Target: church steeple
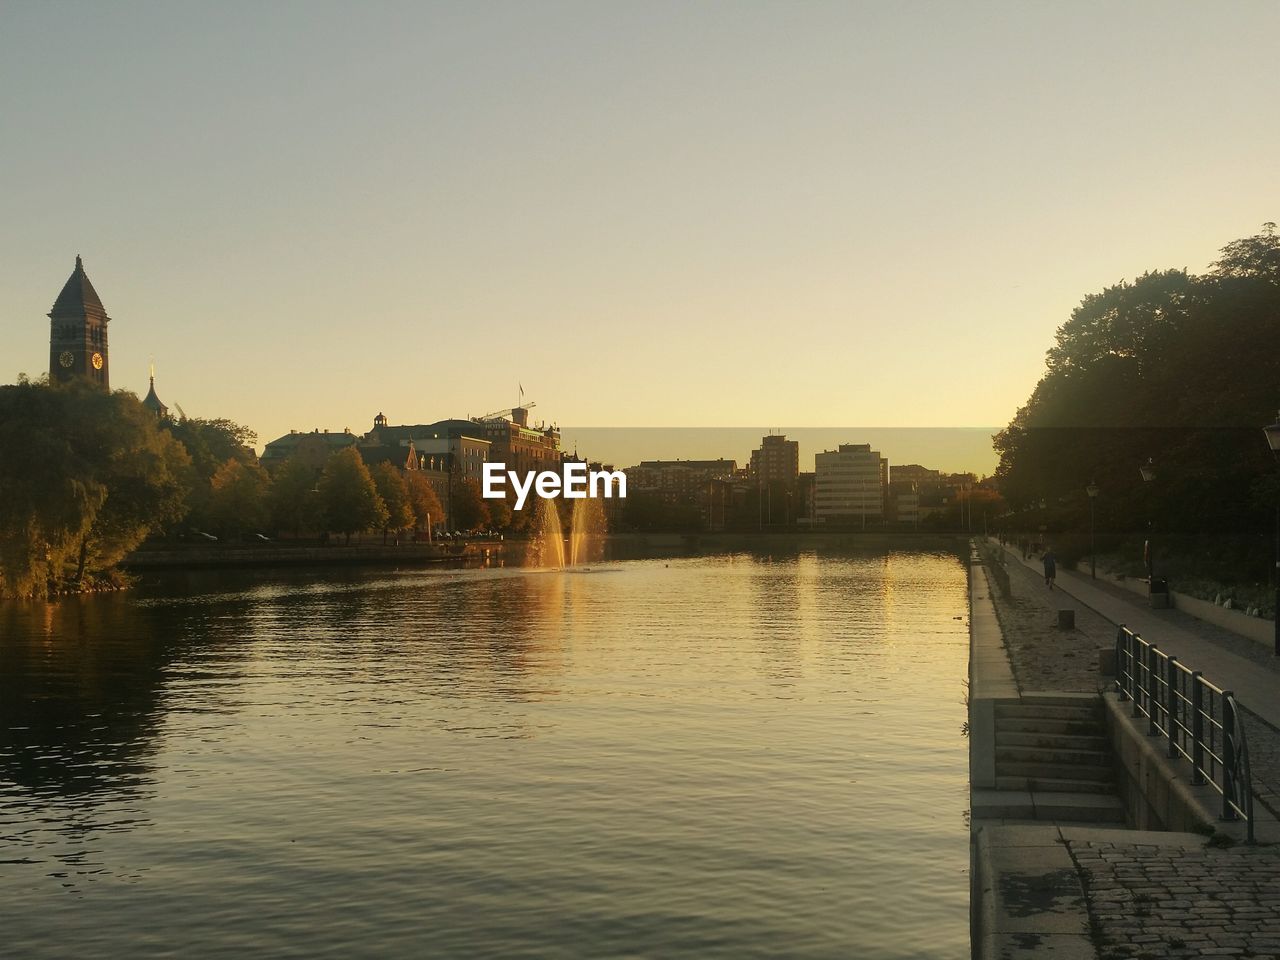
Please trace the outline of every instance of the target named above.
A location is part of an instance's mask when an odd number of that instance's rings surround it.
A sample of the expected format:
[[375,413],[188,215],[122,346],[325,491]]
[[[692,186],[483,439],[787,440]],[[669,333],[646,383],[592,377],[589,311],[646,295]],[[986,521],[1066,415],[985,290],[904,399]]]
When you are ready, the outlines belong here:
[[97,293],[84,270],[82,259],[77,254],[75,268],[56,299],[50,312],[50,380],[65,382],[78,377],[109,390],[109,374],[107,324],[110,320]]
[[142,403],[155,414],[159,420],[167,420],[169,416],[168,408],[158,397],[155,390],[155,376],[154,363],[152,363],[150,370],[150,388]]

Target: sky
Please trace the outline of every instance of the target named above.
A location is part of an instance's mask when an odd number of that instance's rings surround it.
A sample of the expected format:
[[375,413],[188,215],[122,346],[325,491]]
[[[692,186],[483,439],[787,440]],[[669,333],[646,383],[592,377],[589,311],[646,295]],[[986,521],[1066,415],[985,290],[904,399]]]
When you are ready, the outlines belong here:
[[[569,427],[834,427],[999,429],[1033,390],[1055,331],[1085,295],[1151,268],[1206,269],[1222,245],[1280,217],[1275,187],[1278,3],[1086,3],[514,2],[420,3],[0,3],[0,383],[48,369],[48,311],[79,254],[111,317],[111,384],[144,393],[152,357],[161,398],[192,416],[232,418],[271,440],[293,428],[366,429],[380,410],[395,424],[481,414],[531,399],[535,417]],[[972,455],[930,465],[990,472],[989,448]]]

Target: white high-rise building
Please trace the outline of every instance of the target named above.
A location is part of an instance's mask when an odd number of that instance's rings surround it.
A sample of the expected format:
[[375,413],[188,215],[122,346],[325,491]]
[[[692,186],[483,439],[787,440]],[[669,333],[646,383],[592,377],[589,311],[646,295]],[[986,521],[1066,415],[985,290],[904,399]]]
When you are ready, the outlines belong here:
[[872,518],[877,519],[883,518],[888,477],[888,461],[866,444],[841,444],[836,451],[825,451],[816,455],[814,507],[816,518],[831,521]]

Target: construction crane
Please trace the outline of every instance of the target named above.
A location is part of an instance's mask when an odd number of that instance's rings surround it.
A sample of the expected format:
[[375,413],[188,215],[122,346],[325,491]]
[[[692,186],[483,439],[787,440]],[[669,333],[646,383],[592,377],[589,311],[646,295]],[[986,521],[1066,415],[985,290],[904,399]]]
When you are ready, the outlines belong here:
[[[518,408],[506,407],[481,416],[475,419],[482,421],[493,420],[502,417],[509,417],[512,410]],[[537,406],[536,402],[521,403],[519,407],[527,410]]]

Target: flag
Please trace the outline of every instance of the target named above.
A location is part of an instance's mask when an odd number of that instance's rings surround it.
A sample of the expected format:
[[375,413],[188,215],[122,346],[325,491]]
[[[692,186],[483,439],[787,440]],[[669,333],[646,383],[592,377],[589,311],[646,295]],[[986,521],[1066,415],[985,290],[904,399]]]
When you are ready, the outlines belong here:
[[524,395],[524,391],[522,385],[518,383],[519,391],[520,398],[522,399]]

